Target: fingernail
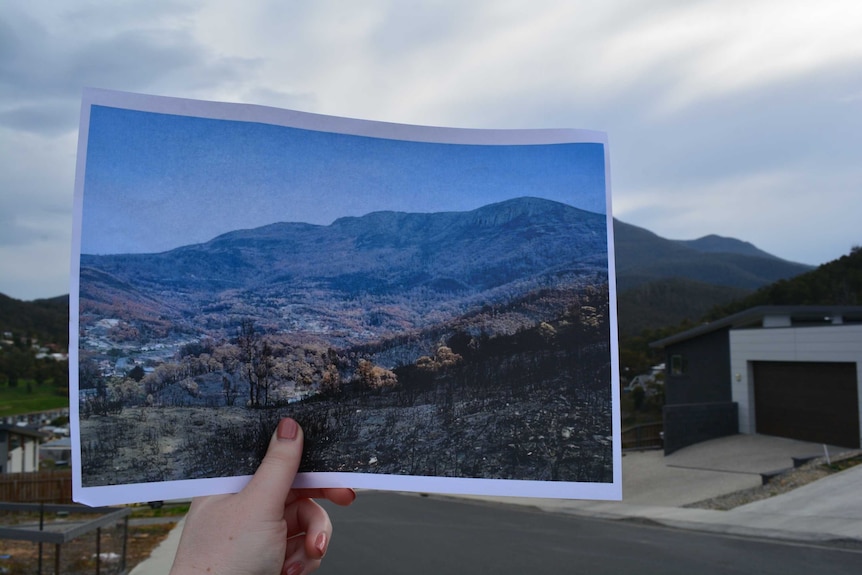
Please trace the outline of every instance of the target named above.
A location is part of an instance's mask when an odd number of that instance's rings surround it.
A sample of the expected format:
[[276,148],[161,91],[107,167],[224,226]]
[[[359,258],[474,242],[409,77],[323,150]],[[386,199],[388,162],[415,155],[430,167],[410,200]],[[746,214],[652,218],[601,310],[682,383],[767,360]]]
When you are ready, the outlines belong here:
[[327,543],[327,538],[326,533],[322,532],[317,536],[314,544],[315,548],[320,552],[321,558],[325,555]]
[[293,440],[297,437],[298,429],[298,425],[296,421],[290,418],[283,418],[279,423],[277,429],[277,438],[281,440]]
[[285,575],[299,575],[304,571],[304,566],[301,562],[297,561],[289,565],[285,570]]

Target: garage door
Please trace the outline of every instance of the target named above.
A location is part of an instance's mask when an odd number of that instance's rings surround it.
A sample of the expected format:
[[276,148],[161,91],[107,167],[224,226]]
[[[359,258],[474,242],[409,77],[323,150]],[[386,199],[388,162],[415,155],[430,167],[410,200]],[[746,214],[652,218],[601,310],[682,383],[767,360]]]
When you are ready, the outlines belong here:
[[860,448],[860,431],[856,367],[854,363],[774,362],[753,362],[756,428],[759,433],[852,448]]

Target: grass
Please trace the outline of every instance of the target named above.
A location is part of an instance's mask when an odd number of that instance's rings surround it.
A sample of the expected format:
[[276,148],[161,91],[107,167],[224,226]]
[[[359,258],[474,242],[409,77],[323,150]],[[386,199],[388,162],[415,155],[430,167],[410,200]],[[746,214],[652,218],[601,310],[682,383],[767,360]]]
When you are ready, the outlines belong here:
[[825,463],[823,467],[827,468],[833,471],[842,471],[849,468],[862,464],[862,454],[857,456],[848,458],[834,462],[828,465]]
[[148,505],[134,505],[131,518],[137,519],[141,518],[172,517],[180,518],[186,514],[189,510],[190,502],[179,502],[175,503],[165,503],[163,506],[154,508]]
[[39,385],[32,381],[22,381],[15,387],[4,386],[0,388],[0,417],[65,408],[69,406],[68,392],[65,388],[61,390],[50,383]]

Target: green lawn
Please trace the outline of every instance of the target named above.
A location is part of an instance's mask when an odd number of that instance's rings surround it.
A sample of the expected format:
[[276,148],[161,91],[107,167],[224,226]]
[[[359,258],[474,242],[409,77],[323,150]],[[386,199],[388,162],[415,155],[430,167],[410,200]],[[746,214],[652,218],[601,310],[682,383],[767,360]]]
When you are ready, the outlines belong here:
[[57,389],[51,384],[44,384],[39,386],[31,382],[29,392],[27,382],[22,382],[16,387],[0,386],[0,417],[35,412],[64,408],[69,406],[68,394],[57,395]]

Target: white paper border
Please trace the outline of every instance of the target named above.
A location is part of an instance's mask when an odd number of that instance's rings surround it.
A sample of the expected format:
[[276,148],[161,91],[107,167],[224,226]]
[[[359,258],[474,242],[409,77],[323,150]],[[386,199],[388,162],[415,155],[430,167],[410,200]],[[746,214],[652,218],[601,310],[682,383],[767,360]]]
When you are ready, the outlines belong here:
[[71,259],[69,348],[71,437],[73,460],[73,501],[93,506],[180,499],[240,491],[251,476],[197,479],[148,483],[83,487],[82,475],[78,387],[79,313],[79,284],[81,245],[81,226],[89,125],[91,106],[98,105],[134,110],[215,119],[255,122],[317,131],[417,142],[488,145],[516,145],[570,143],[600,143],[604,148],[610,325],[613,458],[613,483],[601,483],[437,477],[333,472],[300,473],[293,484],[297,487],[346,487],[398,491],[472,495],[578,499],[620,500],[622,496],[620,401],[615,267],[609,155],[607,135],[603,132],[575,129],[539,129],[491,130],[407,125],[321,115],[263,106],[194,100],[86,88],[82,100],[73,207],[74,222]]

